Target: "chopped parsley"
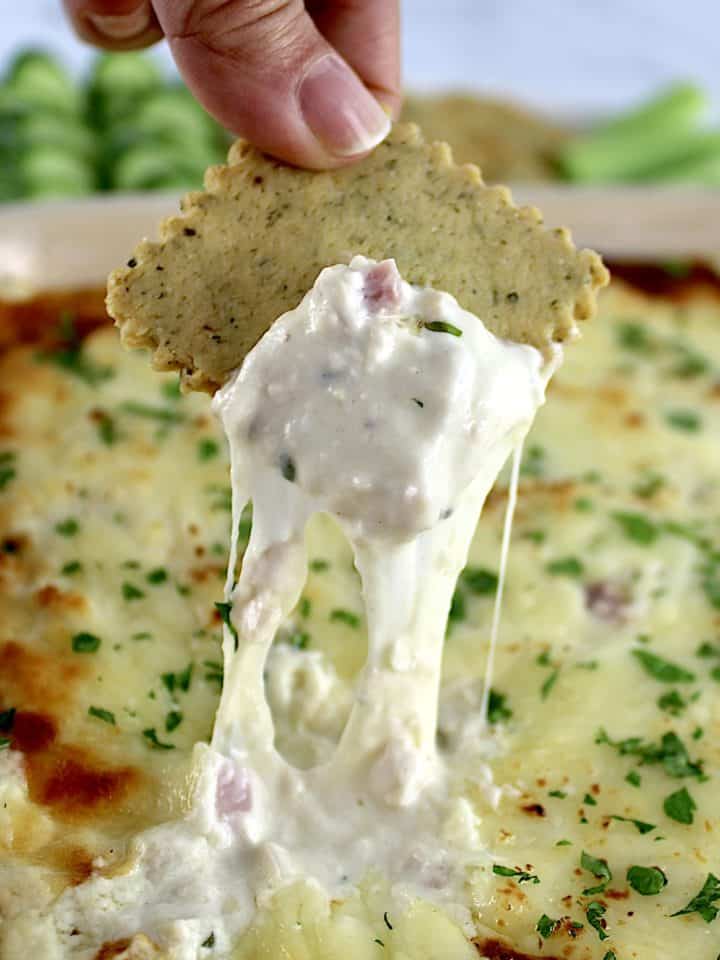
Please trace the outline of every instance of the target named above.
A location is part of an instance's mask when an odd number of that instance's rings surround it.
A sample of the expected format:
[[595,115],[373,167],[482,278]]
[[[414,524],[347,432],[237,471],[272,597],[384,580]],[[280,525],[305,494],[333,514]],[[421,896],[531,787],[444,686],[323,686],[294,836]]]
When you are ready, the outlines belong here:
[[205,682],[216,683],[222,691],[224,672],[223,664],[217,661],[205,660],[202,665],[207,669],[204,675]]
[[591,873],[600,883],[591,887],[587,888],[582,891],[585,896],[604,892],[608,884],[612,878],[612,874],[606,860],[601,858],[596,858],[582,850],[580,861],[581,868]]
[[488,710],[487,719],[490,724],[495,724],[506,721],[512,718],[513,713],[507,704],[507,696],[492,688],[489,693],[488,702]]
[[298,613],[303,619],[307,619],[310,615],[312,607],[311,599],[303,595],[298,602]]
[[182,723],[183,715],[181,711],[173,710],[167,713],[165,721],[165,730],[169,733],[173,731]]
[[239,640],[237,630],[231,620],[232,602],[215,602],[214,606],[219,613],[222,621],[229,630],[234,640],[234,649],[238,650]]
[[472,593],[478,595],[488,595],[495,594],[498,584],[498,575],[493,571],[480,567],[472,567],[468,566],[462,571],[460,579],[465,587]]
[[531,445],[524,454],[520,469],[520,473],[527,476],[535,477],[539,477],[543,475],[546,465],[546,452],[544,448],[538,445]]
[[215,935],[212,931],[207,938],[201,943],[201,947],[206,948],[210,948],[214,947],[215,943]]
[[619,323],[616,329],[617,342],[619,346],[624,349],[639,353],[648,353],[653,352],[655,348],[655,344],[648,331],[646,326],[641,322],[629,321]]
[[106,446],[112,446],[117,442],[118,436],[117,427],[115,421],[111,415],[105,411],[99,409],[92,412],[91,417],[96,429],[100,442]]
[[645,834],[651,832],[656,829],[656,825],[652,824],[636,819],[619,815],[611,815],[611,819],[613,820],[630,823],[634,825],[640,834]]
[[636,757],[641,765],[661,764],[668,776],[680,778],[687,777],[694,777],[703,782],[706,778],[702,766],[702,761],[692,761],[681,739],[673,732],[664,733],[659,744],[644,741],[639,737],[632,737],[621,740],[613,741],[607,734],[605,730],[601,728],[596,735],[595,744],[606,744],[618,750],[620,755]]
[[173,402],[181,401],[182,397],[181,386],[179,377],[176,377],[161,384],[161,389],[162,396]]
[[81,380],[89,386],[94,387],[113,376],[114,372],[112,367],[99,365],[87,357],[81,340],[76,330],[73,317],[66,313],[61,316],[60,325],[60,343],[57,349],[38,352],[35,356],[36,362],[53,365]]
[[300,650],[304,650],[309,647],[311,638],[308,632],[301,630],[294,630],[288,635],[287,640],[288,644]]
[[556,932],[560,925],[560,920],[551,918],[544,913],[537,922],[535,929],[543,939],[547,939],[553,935]]
[[110,710],[95,706],[90,706],[88,709],[88,715],[112,725],[116,725],[115,715]]
[[202,438],[197,445],[197,456],[200,461],[207,461],[215,458],[219,455],[220,449],[219,445],[216,440],[209,438]]
[[17,476],[15,463],[16,457],[15,452],[11,451],[0,452],[0,491]]
[[148,728],[142,731],[142,735],[152,748],[163,750],[170,750],[175,749],[175,745],[168,743],[159,740],[155,728]]
[[617,960],[616,953],[612,950],[608,950],[604,955],[602,959],[603,960]]
[[466,605],[466,599],[464,593],[460,588],[456,588],[452,596],[450,607],[448,614],[448,628],[454,623],[460,622],[465,619],[467,614]]
[[352,611],[340,608],[336,608],[331,611],[329,618],[330,622],[341,622],[352,628],[358,628],[360,624],[360,617]]
[[494,874],[498,876],[515,879],[518,883],[529,882],[536,884],[541,883],[537,875],[531,874],[518,868],[511,868],[503,866],[499,864],[494,864],[492,869]]
[[145,579],[149,584],[156,585],[166,582],[168,578],[167,571],[163,568],[155,568],[148,572]]
[[592,500],[586,497],[582,497],[575,500],[574,505],[574,509],[579,512],[590,512],[594,509],[594,505]]
[[638,771],[632,770],[626,775],[625,779],[630,785],[636,788],[641,787],[642,779]]
[[66,537],[73,537],[78,533],[80,528],[78,520],[73,517],[69,517],[64,520],[58,522],[55,526],[55,532],[61,536]]
[[591,901],[586,908],[586,917],[589,924],[596,930],[601,941],[608,939],[609,935],[606,929],[607,925],[604,917],[607,908],[601,901]]
[[249,503],[243,510],[241,516],[238,526],[238,538],[242,546],[249,541],[252,527],[252,507]]
[[449,334],[456,337],[462,337],[462,330],[453,324],[443,321],[431,321],[429,322],[423,322],[422,326],[429,331]]
[[688,701],[685,700],[678,690],[671,690],[661,695],[658,699],[657,704],[660,709],[674,716],[678,716],[682,714],[688,705]]
[[70,561],[63,565],[60,571],[61,575],[66,576],[72,576],[81,572],[83,568],[83,566],[81,562],[77,560],[73,561]]
[[129,415],[141,418],[155,420],[165,424],[174,424],[183,422],[186,419],[184,414],[177,410],[164,407],[159,407],[131,400],[121,404],[120,410]]
[[560,672],[560,668],[556,667],[548,676],[542,685],[541,688],[540,694],[543,701],[547,699],[557,682]]
[[131,601],[144,598],[146,594],[136,586],[126,581],[122,585],[121,590],[123,599],[127,601]]
[[702,420],[698,413],[694,411],[686,409],[676,409],[665,412],[665,419],[668,425],[677,430],[685,432],[699,432],[702,426]]
[[597,800],[589,793],[584,794],[583,803],[591,806],[597,806]]
[[279,467],[283,478],[289,482],[295,482],[296,478],[296,466],[292,457],[287,454],[282,454],[279,459]]
[[328,570],[331,564],[326,560],[321,558],[316,558],[310,561],[309,567],[312,572],[324,572]]
[[386,911],[383,915],[383,920],[388,930],[393,930],[393,926],[390,921],[388,917],[388,912]]
[[675,917],[694,913],[698,913],[706,923],[711,923],[717,916],[720,909],[716,904],[720,897],[720,881],[713,873],[708,873],[705,883],[697,895],[682,909],[672,914],[671,917]]
[[101,644],[101,639],[92,633],[86,632],[81,632],[74,635],[71,642],[73,652],[80,653],[93,653],[97,651]]
[[564,799],[567,797],[567,792],[557,789],[549,791],[548,795],[555,798]]
[[657,895],[667,884],[667,876],[657,867],[646,867],[634,865],[629,867],[626,874],[626,878],[631,888],[641,895],[646,896]]
[[688,825],[692,824],[694,820],[694,812],[697,808],[695,801],[686,788],[682,788],[666,797],[663,803],[663,809],[666,815],[677,822]]
[[161,682],[172,696],[176,691],[185,693],[189,691],[191,683],[194,666],[192,660],[183,670],[176,672],[166,672],[161,675]]
[[654,522],[642,514],[636,512],[618,511],[613,514],[613,518],[619,525],[622,531],[627,538],[639,544],[649,545],[655,542],[660,534],[660,529]]
[[652,471],[649,472],[633,486],[632,491],[634,495],[642,499],[650,499],[666,485],[666,480],[661,474]]
[[559,575],[573,577],[581,577],[584,572],[584,566],[582,562],[579,558],[573,556],[569,556],[551,561],[546,565],[547,572],[555,576]]
[[650,676],[662,683],[693,683],[696,678],[695,674],[681,666],[657,655],[648,650],[640,649],[633,649],[632,654]]

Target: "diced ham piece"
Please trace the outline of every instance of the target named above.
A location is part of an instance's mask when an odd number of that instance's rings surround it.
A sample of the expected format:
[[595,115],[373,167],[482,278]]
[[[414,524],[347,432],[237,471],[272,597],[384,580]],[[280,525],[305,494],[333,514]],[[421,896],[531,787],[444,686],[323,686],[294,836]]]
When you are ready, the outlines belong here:
[[377,309],[395,307],[400,303],[401,295],[401,278],[394,260],[388,259],[377,264],[368,271],[365,278],[364,297],[369,305]]
[[623,623],[627,620],[632,601],[627,585],[609,580],[600,580],[585,585],[585,606],[597,619],[618,625]]
[[252,791],[251,782],[246,768],[236,766],[231,760],[225,760],[219,769],[216,790],[216,808],[219,817],[228,817],[236,813],[248,813],[252,808]]

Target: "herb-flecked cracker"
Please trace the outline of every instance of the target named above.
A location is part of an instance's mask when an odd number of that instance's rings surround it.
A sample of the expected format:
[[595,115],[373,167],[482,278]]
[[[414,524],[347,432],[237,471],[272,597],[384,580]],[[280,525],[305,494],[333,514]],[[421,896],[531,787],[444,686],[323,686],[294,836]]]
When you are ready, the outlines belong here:
[[152,348],[155,368],[179,370],[186,387],[212,391],[221,384],[278,316],[296,306],[313,284],[321,269],[360,254],[377,259],[393,257],[406,280],[448,291],[498,335],[544,348],[575,335],[577,322],[594,314],[596,290],[607,282],[607,272],[595,252],[576,251],[565,229],[546,230],[536,208],[514,208],[507,188],[485,186],[476,166],[456,166],[446,143],[426,144],[416,125],[396,125],[387,139],[360,163],[334,171],[312,172],[286,166],[239,140],[230,150],[228,165],[212,167],[206,173],[204,191],[189,194],[181,203],[181,214],[162,223],[160,242],[142,241],[126,265],[110,276],[107,304],[127,346]]

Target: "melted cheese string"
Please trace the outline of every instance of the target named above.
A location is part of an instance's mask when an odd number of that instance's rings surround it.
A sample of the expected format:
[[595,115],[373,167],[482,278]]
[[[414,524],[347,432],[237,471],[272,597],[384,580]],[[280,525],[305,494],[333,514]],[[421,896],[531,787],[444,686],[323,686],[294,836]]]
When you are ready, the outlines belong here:
[[523,449],[522,441],[514,448],[506,509],[504,519],[497,587],[495,596],[491,626],[489,648],[484,677],[484,687],[480,710],[484,725],[488,725],[489,704],[495,665],[495,657],[498,641],[502,606],[512,528],[517,499],[519,475]]

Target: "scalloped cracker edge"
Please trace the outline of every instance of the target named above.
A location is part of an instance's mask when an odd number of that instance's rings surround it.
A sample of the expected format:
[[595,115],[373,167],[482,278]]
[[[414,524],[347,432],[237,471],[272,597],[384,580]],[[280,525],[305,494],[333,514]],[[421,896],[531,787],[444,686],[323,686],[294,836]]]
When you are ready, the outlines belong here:
[[159,242],[142,241],[126,265],[109,277],[107,305],[126,346],[151,348],[155,369],[180,371],[184,387],[212,392],[222,384],[278,316],[298,305],[322,269],[361,254],[378,260],[393,257],[405,280],[452,293],[464,308],[476,314],[494,334],[546,350],[551,343],[571,339],[577,332],[577,321],[589,319],[595,312],[597,290],[608,282],[608,274],[597,253],[576,250],[566,229],[545,230],[538,210],[514,207],[507,188],[485,186],[475,165],[456,166],[446,143],[426,144],[415,124],[398,124],[370,155],[354,165],[328,172],[312,172],[284,165],[240,140],[231,147],[227,164],[210,168],[205,175],[205,191],[188,194],[181,203],[181,214],[162,222]]

